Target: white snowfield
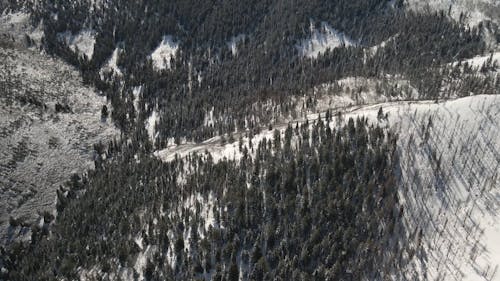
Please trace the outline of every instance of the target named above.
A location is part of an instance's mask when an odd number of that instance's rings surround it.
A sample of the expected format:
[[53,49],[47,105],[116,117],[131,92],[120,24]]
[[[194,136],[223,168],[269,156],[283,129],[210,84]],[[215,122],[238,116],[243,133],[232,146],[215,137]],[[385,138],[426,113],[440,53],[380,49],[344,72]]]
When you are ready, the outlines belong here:
[[165,35],[157,48],[152,52],[151,57],[153,64],[154,68],[159,71],[167,69],[171,69],[171,59],[174,58],[179,47],[178,43],[174,41],[173,37],[169,35]]
[[321,26],[319,30],[315,28],[314,24],[312,22],[310,27],[311,37],[306,39],[302,40],[300,44],[296,45],[298,51],[300,56],[310,58],[316,58],[320,55],[325,53],[328,49],[332,50],[339,47],[346,46],[354,46],[358,44],[343,33],[336,30],[329,25],[325,22],[321,22]]
[[123,74],[121,70],[118,66],[118,62],[119,56],[122,51],[122,49],[118,47],[113,51],[112,55],[101,69],[99,73],[102,80],[104,80],[105,76],[106,75],[111,74],[113,78],[114,77],[119,77],[123,76]]
[[73,34],[69,31],[64,32],[58,34],[58,39],[66,43],[70,49],[74,52],[78,53],[80,55],[85,55],[89,61],[92,58],[96,41],[95,37],[96,35],[94,31],[86,29],[87,30],[82,30],[77,34]]
[[[409,247],[417,249],[412,257],[405,255],[407,263],[403,271],[393,276],[394,280],[426,280],[500,280],[500,95],[479,95],[436,103],[432,101],[409,102],[405,101],[387,102],[372,105],[348,107],[342,110],[342,120],[335,119],[330,125],[334,127],[350,118],[366,116],[370,122],[390,129],[399,135],[398,148],[400,165],[400,198],[404,208],[404,220],[408,237]],[[154,154],[160,158],[167,161],[194,153],[211,152],[215,161],[225,158],[237,160],[241,157],[238,141],[222,145],[218,137],[199,144],[188,144],[173,146]],[[249,140],[255,149],[261,139],[273,137],[273,131],[266,130],[250,139],[243,137],[243,145],[248,147]],[[386,120],[377,118],[380,107],[388,115]],[[312,122],[318,118],[318,114],[309,114],[306,118]],[[287,124],[275,127],[283,134]]]
[[[373,123],[378,123],[377,112],[381,106],[389,119],[379,123],[388,126],[399,134],[398,146],[401,171],[400,195],[405,209],[405,222],[411,243],[415,246],[421,238],[421,245],[403,274],[410,280],[500,280],[500,134],[500,95],[493,96],[473,96],[440,103],[428,102],[409,103],[405,102],[390,103],[362,108],[346,115],[347,117],[367,116]],[[394,280],[402,279],[399,274]],[[422,237],[418,238],[421,230]]]

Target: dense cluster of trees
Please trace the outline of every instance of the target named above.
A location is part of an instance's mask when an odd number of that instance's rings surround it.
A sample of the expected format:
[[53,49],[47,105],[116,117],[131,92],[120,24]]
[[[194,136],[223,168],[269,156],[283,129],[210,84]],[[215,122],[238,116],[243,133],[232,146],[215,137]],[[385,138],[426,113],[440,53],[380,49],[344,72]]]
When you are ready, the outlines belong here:
[[241,144],[242,158],[238,161],[225,160],[214,164],[211,154],[195,155],[168,163],[163,163],[144,154],[138,158],[129,145],[120,146],[115,142],[95,148],[109,159],[106,165],[96,164],[97,170],[84,177],[75,176],[58,192],[57,221],[49,231],[41,225],[34,226],[30,245],[17,244],[10,248],[7,263],[7,280],[50,280],[54,278],[75,279],[85,269],[94,269],[94,277],[104,277],[126,268],[138,276],[134,266],[140,253],[150,248],[144,272],[145,280],[188,280],[210,278],[214,280],[249,280],[339,280],[382,279],[395,272],[405,261],[404,252],[408,250],[402,240],[405,235],[401,219],[404,209],[398,201],[396,171],[396,136],[378,127],[368,126],[365,119],[350,119],[345,126],[332,128],[329,120],[292,125],[282,134],[276,131],[273,139],[263,139],[256,148]]

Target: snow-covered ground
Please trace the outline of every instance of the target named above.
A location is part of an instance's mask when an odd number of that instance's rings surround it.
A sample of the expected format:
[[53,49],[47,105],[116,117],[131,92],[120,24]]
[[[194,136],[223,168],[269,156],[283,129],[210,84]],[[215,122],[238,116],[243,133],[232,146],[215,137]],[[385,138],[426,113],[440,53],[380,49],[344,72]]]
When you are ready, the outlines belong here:
[[[478,56],[473,58],[462,61],[459,61],[463,66],[466,62],[469,66],[476,68],[481,68],[485,63],[491,59],[492,63],[497,65],[496,66],[497,72],[500,71],[500,51],[499,51],[486,55],[482,56]],[[454,63],[451,65],[456,66],[459,62],[454,62]]]
[[[401,170],[401,186],[400,193],[405,209],[405,222],[409,233],[417,233],[422,230],[422,243],[414,258],[405,271],[406,277],[413,280],[500,280],[500,189],[500,138],[498,134],[500,126],[500,95],[491,96],[474,96],[441,103],[432,102],[394,103],[365,107],[347,114],[344,118],[362,116],[368,116],[371,121],[377,124],[377,112],[381,106],[388,115],[388,121],[381,122],[399,134],[399,150]],[[414,246],[419,238],[413,237]]]
[[212,107],[205,115],[204,125],[207,126],[213,126],[214,124],[214,108]]
[[243,34],[239,34],[241,35],[233,36],[227,43],[227,44],[231,51],[233,56],[236,56],[238,53],[238,44],[245,39],[245,35]]
[[106,63],[99,72],[102,80],[104,80],[105,76],[109,74],[110,74],[114,77],[120,77],[123,75],[122,72],[118,66],[118,62],[119,56],[122,51],[122,49],[118,47],[116,47],[111,56]]
[[496,0],[406,0],[405,2],[408,6],[409,9],[420,11],[445,11],[447,14],[449,10],[452,18],[459,20],[461,14],[466,15],[465,22],[473,26],[478,25],[481,21],[490,20],[500,23],[500,1]]
[[137,86],[132,88],[132,93],[134,100],[134,108],[137,113],[139,113],[139,103],[140,101],[143,88],[143,86]]
[[10,39],[8,37],[15,40],[15,44],[23,46],[27,44],[26,39],[26,34],[32,40],[34,41],[35,45],[40,45],[44,33],[41,25],[37,27],[33,27],[30,22],[30,14],[23,12],[16,12],[14,13],[5,13],[0,15],[0,40]]
[[165,35],[167,36],[163,36],[162,40],[158,47],[152,52],[151,57],[153,61],[153,65],[155,69],[159,71],[171,68],[171,58],[175,58],[176,53],[179,47],[178,43],[174,41],[173,37],[169,35]]
[[[17,47],[13,49],[0,48],[0,85],[5,86],[0,96],[0,240],[18,237],[19,229],[8,228],[9,216],[25,219],[31,223],[36,217],[38,211],[53,211],[55,202],[56,190],[60,184],[68,180],[70,175],[75,172],[81,173],[93,167],[93,144],[101,141],[105,143],[111,138],[118,135],[118,131],[110,121],[101,120],[101,107],[107,103],[105,98],[98,95],[93,89],[85,87],[78,71],[59,60],[40,54],[36,51]],[[55,108],[57,103],[66,108],[58,113]]]
[[57,34],[59,39],[67,44],[71,50],[81,55],[85,55],[89,60],[93,57],[94,47],[96,41],[95,36],[96,36],[95,32],[91,30],[85,29],[76,34],[73,34],[69,31]]
[[310,58],[316,58],[320,55],[325,53],[328,49],[332,50],[339,47],[346,46],[350,46],[357,45],[357,43],[344,34],[331,27],[328,23],[322,22],[320,27],[318,30],[312,22],[310,27],[311,37],[303,40],[296,46],[299,52],[299,56]]

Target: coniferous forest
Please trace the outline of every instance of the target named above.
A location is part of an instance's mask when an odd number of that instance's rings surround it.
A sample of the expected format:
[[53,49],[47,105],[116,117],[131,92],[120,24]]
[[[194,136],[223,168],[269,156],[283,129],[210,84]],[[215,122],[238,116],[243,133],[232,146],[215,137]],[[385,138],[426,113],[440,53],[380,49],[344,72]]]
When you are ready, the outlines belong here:
[[[0,11],[22,11],[29,14],[30,25],[43,29],[43,37],[36,51],[62,60],[77,70],[84,84],[104,97],[107,103],[100,111],[102,123],[110,122],[119,132],[116,137],[92,145],[93,168],[83,173],[73,173],[57,190],[53,212],[41,211],[38,223],[28,224],[11,216],[9,226],[31,233],[27,241],[11,241],[0,249],[0,280],[413,280],[403,269],[417,258],[427,260],[423,250],[423,228],[410,228],[404,218],[408,202],[402,199],[403,173],[400,158],[403,152],[398,131],[389,125],[390,116],[380,108],[374,123],[367,117],[345,117],[335,103],[325,112],[318,111],[325,106],[320,87],[328,87],[328,96],[342,96],[347,89],[337,81],[359,78],[377,82],[372,92],[385,100],[411,103],[426,100],[430,103],[462,97],[500,94],[500,79],[497,63],[493,59],[494,48],[484,39],[486,33],[491,42],[500,42],[500,29],[496,21],[484,21],[477,25],[467,25],[467,13],[453,19],[450,10],[420,12],[407,9],[407,0],[311,0],[307,1],[233,0],[86,0],[70,1],[48,0],[0,0]],[[300,43],[328,25],[350,40],[313,57],[301,54]],[[236,146],[233,158],[198,151],[174,156],[168,161],[158,156],[161,151],[176,147],[214,144],[224,148],[228,143]],[[429,153],[439,175],[442,153],[430,151],[429,136],[433,123],[430,117],[423,122],[411,119],[426,138],[415,148]],[[94,40],[92,56],[88,57],[64,39],[64,34],[78,34],[91,33]],[[175,53],[163,68],[157,68],[152,53],[168,39],[176,46]],[[479,69],[461,61],[492,54]],[[56,114],[73,114],[74,109],[60,102],[55,105]],[[351,96],[361,96],[362,89],[348,88]],[[497,116],[487,111],[485,115],[493,121]]]

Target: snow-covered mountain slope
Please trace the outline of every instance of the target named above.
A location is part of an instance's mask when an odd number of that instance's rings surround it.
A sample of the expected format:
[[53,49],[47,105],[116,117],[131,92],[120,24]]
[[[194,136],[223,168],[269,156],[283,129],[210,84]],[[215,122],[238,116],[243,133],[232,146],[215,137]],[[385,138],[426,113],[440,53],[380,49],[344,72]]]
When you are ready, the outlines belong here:
[[101,120],[101,108],[106,102],[105,98],[98,96],[93,89],[85,87],[78,71],[59,60],[48,57],[32,50],[16,47],[12,49],[0,47],[0,121],[0,240],[17,237],[20,233],[20,228],[9,228],[9,217],[32,223],[39,211],[53,211],[57,188],[75,172],[81,173],[93,167],[93,144],[106,141],[118,134],[118,130],[108,121]]
[[[407,102],[387,102],[374,105],[348,107],[342,111],[341,119],[336,118],[331,126],[336,127],[339,122],[346,122],[348,118],[366,116],[369,122],[387,127],[399,135],[398,148],[400,160],[400,198],[403,203],[409,244],[408,247],[413,249],[414,255],[403,257],[409,262],[403,271],[393,277],[397,280],[430,280],[500,280],[500,195],[500,138],[498,134],[500,130],[500,95],[480,95],[437,103],[433,101]],[[193,153],[211,152],[215,161],[224,158],[239,159],[241,155],[238,142],[222,144],[218,137],[199,144],[187,144],[171,147],[155,154],[165,161],[173,160],[176,154],[181,157]],[[250,141],[255,149],[262,138],[271,139],[274,131],[266,130],[250,139],[243,136],[242,145],[248,147]],[[311,114],[306,118],[312,122],[318,118],[318,114]],[[275,127],[283,134],[287,124]],[[386,118],[379,118],[378,113],[381,107]],[[306,121],[298,119],[291,124]]]
[[30,41],[31,39],[35,45],[40,45],[42,37],[45,36],[41,24],[37,27],[33,27],[30,22],[30,16],[28,13],[20,12],[14,13],[5,13],[0,15],[0,39],[4,44],[8,42],[15,45],[22,46],[26,46],[30,43],[25,40],[29,37]]
[[405,2],[409,9],[420,11],[442,11],[449,12],[451,17],[459,21],[461,15],[465,16],[465,22],[473,26],[478,25],[481,21],[490,20],[499,23],[500,21],[500,1],[494,0],[406,0]]
[[368,116],[373,122],[377,122],[378,111],[382,106],[384,113],[388,113],[388,120],[383,122],[399,134],[399,148],[401,171],[401,183],[400,196],[404,200],[406,225],[413,245],[417,250],[411,263],[404,274],[408,279],[417,280],[500,280],[500,189],[500,138],[498,134],[500,126],[500,96],[476,96],[440,103],[427,102],[409,103],[392,103],[367,107],[348,113],[346,117]]

